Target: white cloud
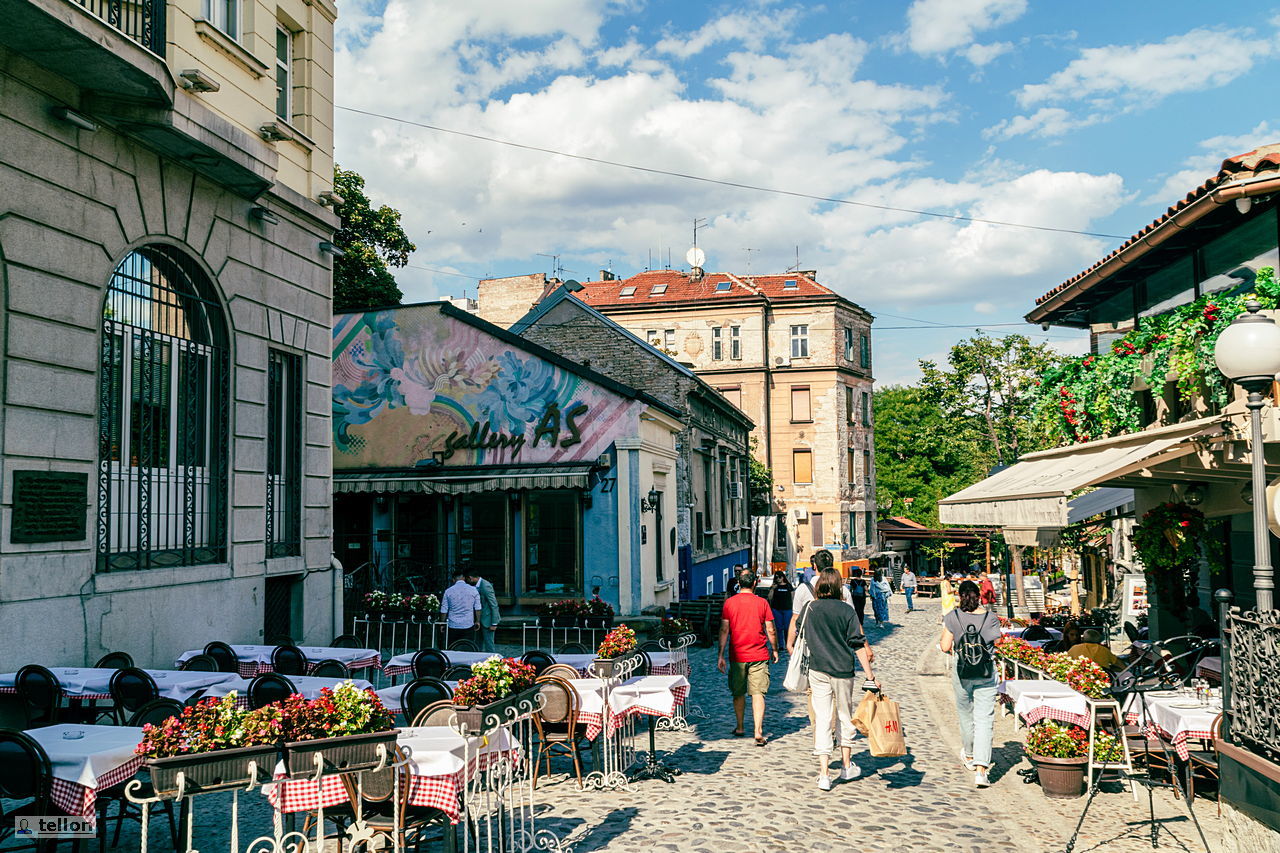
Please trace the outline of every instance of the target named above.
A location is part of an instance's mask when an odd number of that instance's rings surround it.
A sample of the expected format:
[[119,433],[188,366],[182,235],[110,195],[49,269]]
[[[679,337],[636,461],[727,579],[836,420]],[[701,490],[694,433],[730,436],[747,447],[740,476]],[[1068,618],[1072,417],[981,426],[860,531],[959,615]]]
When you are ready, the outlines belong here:
[[792,23],[797,16],[797,9],[783,9],[771,14],[756,12],[735,12],[710,21],[693,33],[665,37],[656,43],[654,50],[659,53],[686,59],[721,43],[737,43],[750,50],[760,50],[770,41],[787,35]]
[[1004,50],[993,53],[992,49],[1001,45],[978,46],[978,51],[963,51],[974,43],[977,34],[1011,22],[1022,16],[1027,8],[1026,0],[916,0],[907,11],[908,26],[904,39],[906,46],[915,53],[926,56],[940,55],[959,50],[975,65],[983,65]]
[[996,58],[1013,50],[1013,45],[1008,42],[997,42],[988,44],[973,43],[959,52],[971,63],[979,68],[988,64]]
[[1028,135],[1034,138],[1045,138],[1063,135],[1068,131],[1096,123],[1101,120],[1101,116],[1095,114],[1079,117],[1060,107],[1043,107],[1031,115],[1014,117],[1000,122],[982,132],[985,139],[1009,139],[1017,136]]
[[1184,160],[1181,169],[1165,177],[1160,187],[1143,201],[1170,206],[1200,184],[1217,173],[1226,158],[1251,151],[1259,146],[1280,141],[1280,128],[1274,127],[1267,121],[1263,121],[1244,134],[1224,134],[1205,139],[1197,144],[1198,152]]

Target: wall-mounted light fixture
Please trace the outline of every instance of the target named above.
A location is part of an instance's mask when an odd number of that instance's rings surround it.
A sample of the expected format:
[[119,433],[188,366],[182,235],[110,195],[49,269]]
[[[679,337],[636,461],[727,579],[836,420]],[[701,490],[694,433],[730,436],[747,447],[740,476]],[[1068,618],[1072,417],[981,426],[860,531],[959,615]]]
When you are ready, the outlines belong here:
[[320,251],[336,258],[345,256],[345,252],[332,242],[328,241],[321,241],[318,245]]
[[86,116],[67,107],[63,106],[59,106],[52,109],[52,114],[59,119],[88,132],[95,132],[99,129],[99,125]]
[[1205,484],[1197,482],[1188,485],[1185,489],[1183,496],[1184,501],[1191,506],[1199,506],[1204,502],[1207,490]]
[[295,135],[288,127],[281,123],[277,122],[269,122],[260,126],[259,130],[259,134],[265,141],[283,141],[295,139]]
[[275,225],[280,221],[277,215],[264,206],[257,205],[250,208],[250,216],[255,219],[266,224]]
[[655,488],[651,488],[647,496],[642,498],[640,504],[641,512],[654,511],[658,506],[660,502],[662,494]]
[[345,198],[332,191],[325,191],[318,194],[317,200],[322,206],[333,207],[339,206],[345,203]]
[[179,73],[182,87],[194,93],[211,93],[220,91],[220,83],[200,69],[186,69]]

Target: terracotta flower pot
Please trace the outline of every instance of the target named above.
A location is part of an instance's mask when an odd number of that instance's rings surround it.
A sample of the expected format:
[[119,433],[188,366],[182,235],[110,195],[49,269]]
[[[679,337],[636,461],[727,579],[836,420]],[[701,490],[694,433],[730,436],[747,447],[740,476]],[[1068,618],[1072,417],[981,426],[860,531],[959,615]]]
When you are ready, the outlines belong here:
[[1084,776],[1088,760],[1086,756],[1063,758],[1044,756],[1028,753],[1028,757],[1036,768],[1042,790],[1047,798],[1075,798],[1081,796],[1084,790]]

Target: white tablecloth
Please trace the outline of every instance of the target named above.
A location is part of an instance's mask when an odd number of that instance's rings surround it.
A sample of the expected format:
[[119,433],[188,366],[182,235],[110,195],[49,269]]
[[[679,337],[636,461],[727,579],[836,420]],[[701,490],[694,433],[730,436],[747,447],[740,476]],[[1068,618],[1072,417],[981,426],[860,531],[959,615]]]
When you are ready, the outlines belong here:
[[[184,702],[199,690],[218,684],[241,681],[240,677],[231,673],[167,670],[145,670],[156,682],[161,697]],[[58,678],[68,696],[78,698],[109,698],[109,686],[111,678],[117,670],[102,668],[50,668],[51,672]],[[15,683],[16,673],[0,674],[0,690],[12,689]]]
[[999,691],[1012,700],[1015,714],[1030,725],[1045,719],[1052,719],[1088,728],[1090,719],[1087,698],[1065,684],[1049,680],[1007,680],[1000,684]]
[[[475,736],[465,739],[449,726],[402,728],[396,742],[408,752],[410,774],[417,776],[438,776],[456,773],[463,769],[466,758],[509,752],[513,748],[514,742],[505,728],[499,728],[486,738]],[[471,742],[468,756],[467,740]]]
[[[1221,704],[1201,708],[1193,697],[1178,696],[1170,697],[1147,694],[1147,720],[1165,737],[1169,739],[1180,758],[1186,760],[1189,754],[1188,739],[1211,739],[1214,721],[1222,712]],[[1141,701],[1137,695],[1132,695],[1126,703],[1126,719],[1131,724],[1142,724]],[[1190,708],[1173,707],[1180,704],[1197,705]]]
[[[1000,628],[1002,635],[1021,639],[1026,629],[1024,626],[1009,626]],[[1044,628],[1052,637],[1054,641],[1062,639],[1062,633],[1059,629],[1053,628]]]
[[[346,681],[350,681],[361,690],[372,689],[373,685],[367,680],[352,678],[348,679],[313,677],[315,676],[286,676],[296,689],[297,693],[308,699],[318,698],[322,688],[335,688]],[[250,679],[236,677],[234,681],[223,682],[212,686],[206,691],[205,696],[221,698],[233,691],[237,691],[241,698],[246,698]]]
[[[94,815],[97,792],[127,780],[136,773],[141,761],[134,751],[143,736],[140,728],[70,724],[60,724],[24,732],[39,743],[49,757],[52,773],[51,796],[54,803],[69,814],[89,816]],[[84,736],[74,739],[65,738],[64,733],[80,732]]]
[[[362,668],[380,665],[381,654],[375,649],[361,649],[302,646],[301,650],[308,660],[309,664],[313,665],[323,660],[333,659],[341,662],[351,668]],[[271,657],[277,646],[267,645],[232,645],[231,647],[237,656],[241,675],[252,675],[271,670]],[[175,662],[179,665],[193,657],[204,653],[202,649],[194,649],[183,652]]]

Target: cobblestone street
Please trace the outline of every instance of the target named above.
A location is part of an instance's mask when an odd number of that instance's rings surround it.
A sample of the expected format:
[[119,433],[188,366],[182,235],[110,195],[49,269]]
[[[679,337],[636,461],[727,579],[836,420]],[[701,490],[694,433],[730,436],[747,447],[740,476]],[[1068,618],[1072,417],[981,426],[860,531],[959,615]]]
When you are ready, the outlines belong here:
[[[997,717],[993,787],[980,791],[958,761],[959,742],[949,680],[944,675],[943,656],[936,651],[938,603],[925,599],[924,610],[906,615],[900,595],[891,601],[893,626],[868,629],[876,652],[876,670],[887,694],[899,702],[910,755],[900,759],[871,758],[861,738],[853,759],[863,770],[862,777],[822,793],[816,786],[811,734],[803,695],[786,693],[781,686],[786,660],[774,666],[765,724],[772,740],[764,749],[729,734],[734,725],[729,695],[712,649],[694,651],[691,704],[708,714],[685,733],[659,732],[658,746],[666,761],[685,771],[673,785],[654,780],[635,783],[629,791],[580,793],[563,775],[539,786],[539,793],[550,808],[542,823],[565,835],[576,851],[672,850],[705,852],[841,850],[875,853],[910,848],[923,851],[1063,850],[1085,800],[1052,801],[1014,772],[1025,765],[1012,718]],[[1107,785],[1093,805],[1076,850],[1134,851],[1151,849],[1144,827],[1126,825],[1146,816],[1147,796],[1140,788],[1140,803],[1118,785]],[[1161,838],[1165,849],[1200,849],[1183,807],[1166,791],[1156,791],[1156,811],[1179,841]],[[1214,849],[1220,833],[1211,800],[1199,799],[1196,812]]]

